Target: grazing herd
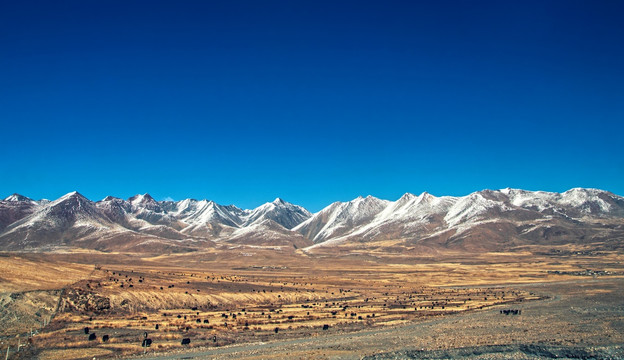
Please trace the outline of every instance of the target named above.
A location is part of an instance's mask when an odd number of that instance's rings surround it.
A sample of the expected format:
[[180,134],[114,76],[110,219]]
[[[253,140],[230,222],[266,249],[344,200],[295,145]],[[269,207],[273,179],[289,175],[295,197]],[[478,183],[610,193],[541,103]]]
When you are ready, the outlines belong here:
[[[499,314],[510,315],[521,315],[521,309],[502,309]],[[146,331],[144,334],[144,338],[142,341],[142,347],[146,348],[151,346],[153,341],[148,337],[148,333]],[[84,334],[89,335],[88,340],[93,341],[97,339],[96,334],[90,331],[90,327],[84,327]],[[181,345],[190,345],[192,339],[188,338],[183,338],[181,341]],[[102,335],[102,342],[109,342],[109,335]],[[322,330],[327,330],[331,327],[327,324],[322,325]],[[212,338],[213,343],[216,343],[218,337],[214,336]],[[274,331],[276,334],[279,333],[279,328],[275,326]],[[158,325],[156,325],[156,329],[159,329]],[[197,310],[195,307],[191,310]],[[205,320],[206,324],[209,321]],[[198,319],[197,322],[201,322]]]
[[[152,346],[153,340],[148,337],[148,333],[144,332],[143,338],[141,346],[145,348]],[[84,334],[89,335],[88,338],[89,341],[95,341],[97,338],[95,333],[90,331],[91,330],[88,326],[83,328]],[[192,339],[188,338],[183,338],[181,341],[181,345],[190,345]],[[108,342],[110,339],[110,335],[102,335],[102,342]],[[324,324],[322,328],[324,330],[328,330],[330,325]],[[212,337],[212,342],[215,343],[217,342],[217,337],[216,335]],[[279,332],[279,328],[277,327],[273,330],[276,334]],[[158,329],[158,325],[156,325],[156,329]],[[196,308],[192,309],[196,311]],[[206,319],[205,322],[209,322]]]
[[[84,330],[84,333],[89,335],[88,338],[89,341],[95,341],[97,338],[95,333],[91,333],[89,327],[86,327],[82,330]],[[109,335],[103,335],[102,338],[102,342],[108,342],[109,340]]]
[[[144,331],[144,337],[142,341],[142,347],[146,348],[152,346],[153,340],[148,337],[148,333]],[[90,327],[83,328],[84,334],[89,335],[88,338],[89,341],[93,341],[97,339],[96,334],[90,331]],[[190,338],[183,338],[180,345],[190,345]],[[102,335],[102,342],[108,342],[110,338],[109,335]],[[213,336],[212,340],[216,343],[217,337]],[[158,329],[158,325],[156,325],[156,329]]]
[[[395,287],[384,283],[382,291],[367,293],[353,289],[339,288],[325,279],[319,283],[326,287],[320,287],[316,284],[299,282],[292,278],[292,285],[286,281],[276,281],[272,279],[219,276],[190,274],[201,282],[225,291],[229,295],[243,292],[262,293],[257,303],[251,302],[252,308],[245,306],[237,312],[214,306],[208,308],[190,303],[184,304],[184,312],[174,311],[183,307],[175,308],[160,315],[172,319],[158,325],[145,313],[137,313],[138,308],[125,298],[120,303],[120,309],[135,314],[130,321],[144,328],[154,329],[158,332],[150,338],[145,332],[139,342],[135,334],[136,328],[131,333],[101,336],[101,342],[131,342],[137,345],[140,343],[144,350],[151,347],[166,348],[173,345],[172,341],[183,346],[190,346],[193,338],[193,346],[204,345],[210,340],[215,345],[234,342],[226,335],[217,342],[217,336],[205,337],[205,332],[196,338],[191,329],[208,329],[212,332],[219,331],[259,330],[264,337],[268,331],[280,335],[299,325],[324,331],[344,323],[355,323],[356,319],[367,325],[397,319],[405,319],[409,316],[432,316],[471,309],[479,309],[492,304],[522,300],[527,294],[512,290],[490,289],[435,289],[420,286],[407,289],[402,286]],[[184,286],[195,285],[192,279],[162,286],[162,282],[189,276],[188,274],[172,273],[160,275],[159,283],[132,271],[124,272],[104,270],[108,275],[110,283],[92,281],[85,285],[90,288],[113,285],[116,290],[120,285],[126,288],[121,293],[143,289],[159,293],[165,289],[177,288],[174,295],[188,292]],[[85,326],[84,331],[90,341],[98,340],[94,331]],[[504,309],[499,314],[520,315],[521,311],[516,309]],[[180,337],[162,336],[162,332],[173,331],[178,331]],[[275,291],[282,294],[266,295]],[[324,316],[328,319],[319,323]],[[283,294],[291,294],[286,299]],[[306,291],[307,295],[298,295]]]

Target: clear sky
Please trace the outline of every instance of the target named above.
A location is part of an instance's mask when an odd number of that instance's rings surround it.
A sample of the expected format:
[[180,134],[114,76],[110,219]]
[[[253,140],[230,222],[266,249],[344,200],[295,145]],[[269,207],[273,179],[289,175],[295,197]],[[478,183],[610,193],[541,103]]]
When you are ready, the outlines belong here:
[[157,199],[205,198],[250,209],[278,196],[316,211],[332,202],[368,195],[394,200],[406,192],[461,196],[477,190],[509,187],[560,192],[573,187],[596,187],[624,195],[624,1],[255,1],[2,1],[0,10],[0,198],[15,192],[35,198],[56,198],[75,189],[94,201],[109,195],[124,197],[147,192]]

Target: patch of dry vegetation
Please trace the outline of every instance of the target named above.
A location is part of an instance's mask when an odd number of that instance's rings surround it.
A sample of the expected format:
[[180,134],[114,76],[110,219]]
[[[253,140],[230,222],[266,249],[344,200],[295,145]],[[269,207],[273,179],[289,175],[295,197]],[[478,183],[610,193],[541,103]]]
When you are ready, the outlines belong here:
[[33,290],[44,290],[59,289],[64,287],[88,276],[90,272],[94,269],[93,265],[82,264],[66,262],[53,262],[47,261],[38,256],[20,255],[22,256],[2,254],[0,257],[0,292],[21,292]]
[[[530,253],[496,253],[476,255],[467,260],[449,254],[443,259],[415,258],[409,264],[402,255],[394,259],[386,257],[376,259],[351,257],[338,259],[327,255],[310,256],[302,253],[286,258],[279,257],[269,250],[251,248],[244,252],[235,250],[215,259],[212,253],[162,256],[121,263],[97,255],[102,267],[69,263],[68,256],[58,257],[1,257],[7,267],[13,263],[31,279],[42,279],[38,286],[64,288],[63,292],[49,292],[49,297],[38,300],[47,311],[43,316],[51,317],[56,299],[60,298],[58,311],[50,324],[31,340],[27,354],[53,359],[58,357],[71,358],[126,356],[143,352],[141,344],[146,334],[153,341],[149,351],[165,351],[199,346],[216,347],[234,343],[265,341],[286,337],[308,337],[328,333],[401,324],[499,305],[520,309],[524,303],[542,297],[515,285],[534,282],[568,280],[575,277],[548,273],[553,270],[574,270],[592,265],[616,268],[621,256],[604,257],[609,263],[603,264],[593,256],[570,258],[565,261],[545,256],[537,257]],[[67,265],[69,273],[68,279],[48,279],[40,273],[37,277],[28,272],[35,263],[55,277]],[[182,338],[191,338],[191,345],[181,345]],[[15,270],[11,276],[14,282],[18,278]],[[85,254],[79,254],[80,261],[85,261]],[[28,286],[35,287],[36,281],[32,280]]]

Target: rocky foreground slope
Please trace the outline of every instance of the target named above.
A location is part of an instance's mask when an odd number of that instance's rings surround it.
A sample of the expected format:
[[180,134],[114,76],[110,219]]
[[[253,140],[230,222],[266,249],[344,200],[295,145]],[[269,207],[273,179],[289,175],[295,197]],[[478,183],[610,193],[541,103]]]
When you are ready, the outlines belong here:
[[309,249],[355,243],[379,247],[387,240],[396,245],[483,251],[507,250],[527,245],[591,244],[611,248],[624,245],[624,198],[603,190],[576,188],[563,193],[537,192],[513,189],[484,190],[462,197],[436,197],[425,192],[417,196],[407,193],[395,201],[382,200],[371,196],[357,198],[348,202],[335,202],[313,215],[302,207],[279,199],[251,210],[241,209],[233,205],[224,206],[208,200],[156,201],[148,194],[134,196],[126,200],[109,196],[95,203],[75,191],[53,201],[43,200],[36,201],[15,193],[0,202],[0,250],[52,250],[66,247],[116,251],[163,252],[190,251],[225,244],[229,246],[284,246]]

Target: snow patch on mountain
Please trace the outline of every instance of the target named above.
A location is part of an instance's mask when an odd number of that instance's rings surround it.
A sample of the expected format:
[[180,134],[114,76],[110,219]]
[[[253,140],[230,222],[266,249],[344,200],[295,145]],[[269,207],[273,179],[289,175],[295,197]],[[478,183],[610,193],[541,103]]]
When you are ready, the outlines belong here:
[[[308,246],[314,243],[329,246],[350,241],[362,242],[388,240],[414,242],[439,236],[442,242],[460,243],[465,240],[508,239],[497,235],[496,231],[506,231],[516,239],[523,236],[532,241],[538,241],[541,237],[584,236],[590,230],[568,230],[586,224],[589,229],[596,224],[595,219],[604,219],[611,222],[624,218],[624,198],[602,190],[577,188],[561,193],[508,189],[484,190],[461,197],[437,197],[425,192],[419,195],[407,193],[395,201],[382,200],[371,196],[357,198],[347,202],[335,202],[315,214],[279,198],[251,210],[245,210],[232,205],[221,205],[209,200],[156,201],[148,194],[136,195],[126,200],[109,196],[95,203],[76,192],[69,193],[52,202],[34,201],[22,195],[14,194],[0,201],[0,240],[14,248],[27,244],[35,247],[45,243],[55,246],[60,242],[78,241],[81,246],[89,241],[99,247],[109,241],[130,247],[138,241],[154,241],[164,247],[177,246],[183,242],[190,244],[213,244],[211,240],[233,242],[243,246]],[[558,226],[558,231],[548,230],[550,225]]]
[[263,204],[252,211],[244,218],[243,228],[244,227],[260,223],[267,219],[272,220],[290,230],[313,215],[310,212],[301,206],[295,205],[278,198],[277,198],[272,202]]
[[5,198],[4,201],[11,202],[29,202],[34,204],[38,204],[38,202],[34,201],[34,200],[22,195],[15,193]]
[[484,197],[482,193],[477,192],[458,199],[448,211],[444,219],[449,226],[453,226],[463,222],[475,221],[480,219],[490,211],[494,209],[502,211],[508,211],[512,209],[503,203]]
[[179,205],[175,214],[177,218],[188,224],[194,225],[203,224],[212,224],[217,223],[227,225],[227,226],[238,227],[242,222],[241,216],[245,216],[245,212],[233,206],[227,207],[217,204],[213,201],[203,200],[199,201],[193,200],[184,200]]
[[382,200],[369,195],[365,198],[359,197],[348,202],[336,202],[330,205],[293,229],[315,242],[320,242],[336,236],[340,236],[369,221],[386,208],[390,202],[386,200]]

